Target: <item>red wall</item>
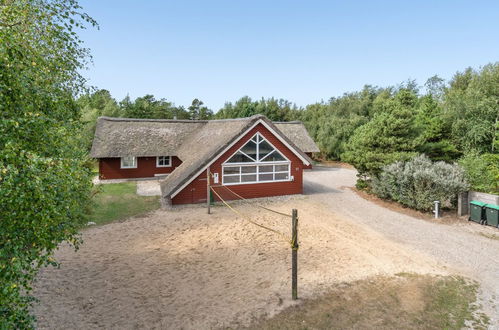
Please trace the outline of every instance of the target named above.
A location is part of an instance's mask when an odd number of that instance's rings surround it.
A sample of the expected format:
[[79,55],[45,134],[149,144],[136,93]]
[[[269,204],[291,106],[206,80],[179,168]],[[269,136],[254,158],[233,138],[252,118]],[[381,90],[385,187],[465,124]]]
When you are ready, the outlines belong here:
[[125,169],[120,168],[121,164],[121,158],[103,158],[99,159],[99,179],[113,179],[132,178],[153,177],[157,174],[161,174],[170,173],[181,164],[180,159],[175,156],[172,156],[172,167],[156,167],[156,157],[137,157],[137,168]]
[[[309,164],[311,165],[303,165],[303,168],[306,169],[312,169],[312,163]],[[306,153],[307,156],[312,159],[312,153]]]
[[[291,161],[291,175],[294,176],[294,181],[233,185],[227,186],[235,192],[245,198],[251,198],[283,195],[296,194],[301,194],[303,187],[303,171],[304,165],[302,161],[294,154],[270,132],[263,125],[259,124],[249,132],[237,143],[210,166],[210,172],[219,174],[219,185],[222,181],[222,169],[221,164],[224,162],[243,145],[258,131],[283,154]],[[206,172],[203,172],[185,188],[172,199],[172,204],[185,204],[206,202],[207,197]],[[223,187],[215,187],[215,189],[225,200],[239,199]],[[215,200],[219,200],[215,194]],[[217,185],[212,182],[212,185]]]

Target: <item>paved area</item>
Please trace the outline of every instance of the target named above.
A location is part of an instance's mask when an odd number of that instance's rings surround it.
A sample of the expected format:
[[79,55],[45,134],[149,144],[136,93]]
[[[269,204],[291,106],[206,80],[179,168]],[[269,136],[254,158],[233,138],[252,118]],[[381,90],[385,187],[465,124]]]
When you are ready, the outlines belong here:
[[385,208],[364,199],[348,188],[355,186],[356,174],[354,170],[342,168],[318,167],[305,173],[304,193],[328,207],[330,211],[363,226],[373,229],[387,238],[419,253],[423,253],[433,258],[451,271],[456,271],[463,275],[474,279],[481,284],[481,302],[484,310],[491,319],[491,325],[493,329],[499,329],[499,260],[498,256],[499,250],[499,230],[495,228],[482,226],[467,222],[451,225],[417,219]]
[[148,180],[146,181],[137,181],[137,194],[143,196],[161,196],[160,180]]
[[92,181],[94,185],[101,184],[109,184],[129,182],[137,182],[137,194],[143,196],[161,196],[160,179],[158,178],[151,178],[129,179],[120,179],[100,180],[96,175]]

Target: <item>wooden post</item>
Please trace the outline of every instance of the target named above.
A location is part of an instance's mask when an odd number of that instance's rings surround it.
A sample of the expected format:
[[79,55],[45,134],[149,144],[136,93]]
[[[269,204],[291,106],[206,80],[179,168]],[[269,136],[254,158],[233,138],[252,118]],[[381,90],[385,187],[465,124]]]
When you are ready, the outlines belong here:
[[211,212],[210,207],[210,169],[208,166],[207,171],[207,213],[211,215],[210,210]]
[[295,300],[298,298],[297,295],[297,261],[298,241],[298,232],[297,228],[298,224],[297,210],[293,208],[292,213],[292,299]]

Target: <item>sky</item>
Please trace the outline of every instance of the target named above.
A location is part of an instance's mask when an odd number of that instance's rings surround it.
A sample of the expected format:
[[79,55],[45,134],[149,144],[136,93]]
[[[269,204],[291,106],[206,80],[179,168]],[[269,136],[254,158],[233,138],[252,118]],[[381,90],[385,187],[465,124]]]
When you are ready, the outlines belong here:
[[476,68],[499,60],[499,1],[325,1],[233,0],[229,1],[91,0],[79,0],[85,11],[97,21],[100,29],[89,28],[80,32],[80,36],[91,51],[93,62],[84,74],[89,80],[89,85],[108,90],[118,101],[127,95],[133,98],[152,93],[156,98],[164,98],[178,105],[188,106],[194,98],[199,98],[215,112],[227,102],[233,102],[246,95],[254,99],[274,97],[286,99],[302,106],[361,89],[366,84],[383,87],[395,85],[412,78],[422,85],[430,77],[436,74],[448,81],[457,72],[469,67]]

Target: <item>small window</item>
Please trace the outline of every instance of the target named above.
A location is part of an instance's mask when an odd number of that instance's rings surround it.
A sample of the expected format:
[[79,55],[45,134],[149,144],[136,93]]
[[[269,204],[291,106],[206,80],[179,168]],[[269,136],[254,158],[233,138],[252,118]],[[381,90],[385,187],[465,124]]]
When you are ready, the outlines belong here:
[[136,157],[131,156],[121,157],[121,168],[125,169],[128,168],[137,168],[137,161]]
[[171,157],[169,156],[158,156],[157,158],[157,162],[156,167],[170,167],[171,165]]

